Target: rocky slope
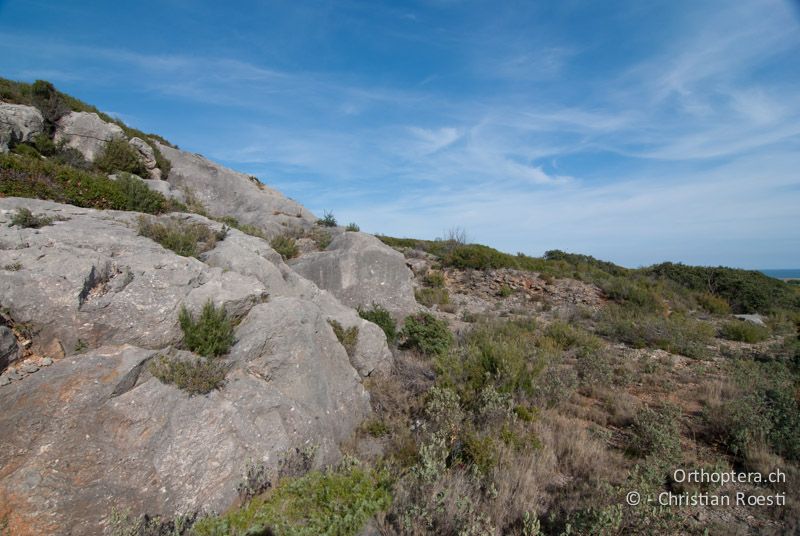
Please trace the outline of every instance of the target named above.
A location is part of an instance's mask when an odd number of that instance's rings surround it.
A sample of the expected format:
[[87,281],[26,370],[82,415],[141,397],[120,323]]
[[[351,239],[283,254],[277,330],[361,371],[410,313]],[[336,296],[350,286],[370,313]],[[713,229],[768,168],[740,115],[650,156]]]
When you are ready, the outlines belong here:
[[[330,463],[340,456],[339,446],[370,412],[369,397],[361,381],[375,371],[391,368],[392,356],[381,328],[360,318],[354,308],[359,305],[344,288],[341,279],[370,288],[370,297],[406,312],[414,302],[408,267],[396,252],[361,233],[344,233],[335,246],[347,259],[332,258],[328,265],[343,278],[312,282],[287,265],[267,240],[244,233],[197,214],[175,213],[152,218],[205,226],[223,238],[197,258],[178,255],[139,233],[139,213],[82,208],[48,201],[0,197],[0,304],[2,311],[0,373],[0,514],[14,534],[87,534],[100,532],[113,508],[167,515],[204,509],[223,510],[237,499],[236,488],[248,463],[276,464],[282,452],[312,445],[319,447],[318,464]],[[189,192],[202,202],[209,216],[229,217],[262,230],[266,236],[314,226],[316,219],[307,209],[251,178],[167,145],[156,145],[171,164],[170,174],[161,178],[148,144],[92,113],[71,112],[56,122],[55,140],[80,152],[91,163],[112,139],[123,139],[136,148],[151,174],[148,181],[165,192]],[[178,317],[182,306],[197,314],[208,300],[236,319],[235,342],[224,359],[230,368],[222,389],[194,397],[153,377],[147,364],[161,354],[186,359]],[[1,104],[2,147],[30,140],[44,130],[34,107]],[[10,222],[21,208],[51,222],[39,228],[27,228]],[[357,330],[357,343],[346,351],[330,323]],[[363,259],[381,270],[360,270]]]

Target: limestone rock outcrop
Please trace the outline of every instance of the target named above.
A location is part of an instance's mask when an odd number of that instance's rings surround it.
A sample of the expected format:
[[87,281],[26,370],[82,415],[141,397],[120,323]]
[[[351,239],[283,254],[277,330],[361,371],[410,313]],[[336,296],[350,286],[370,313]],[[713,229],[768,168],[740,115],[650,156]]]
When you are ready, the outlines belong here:
[[56,143],[63,143],[68,147],[75,149],[81,153],[87,161],[93,162],[103,151],[107,142],[115,138],[125,139],[125,134],[121,127],[115,124],[103,121],[96,113],[84,112],[71,112],[66,114],[57,121],[54,139]]
[[135,149],[138,155],[148,172],[148,178],[152,180],[159,180],[163,179],[161,170],[157,166],[157,162],[153,148],[145,141],[137,137],[134,137],[129,140],[129,144]]
[[[321,462],[336,459],[339,446],[369,412],[369,399],[360,378],[391,365],[392,358],[382,331],[324,290],[295,273],[265,241],[233,229],[200,259],[183,257],[138,234],[137,213],[92,210],[40,200],[0,198],[0,265],[18,264],[19,270],[0,272],[0,304],[11,321],[34,332],[32,353],[54,359],[51,365],[0,387],[0,517],[6,516],[14,534],[96,534],[114,507],[165,515],[205,508],[224,510],[236,499],[236,486],[249,459],[272,465],[283,450],[313,443],[320,447]],[[223,388],[205,395],[192,396],[149,375],[148,361],[159,354],[173,353],[183,338],[177,319],[182,304],[197,312],[209,299],[239,320],[232,349],[224,359],[231,365]],[[22,207],[53,219],[52,224],[34,230],[8,226],[13,212]],[[357,347],[348,354],[331,328],[330,320],[359,328]],[[160,216],[202,223],[217,231],[223,225],[195,214],[175,214]]]
[[44,129],[44,120],[39,110],[34,107],[0,102],[0,153],[8,152],[9,144],[32,141],[36,135],[42,133]]
[[292,268],[303,277],[312,281],[321,288],[329,291],[343,303],[352,307],[369,307],[374,303],[386,308],[396,319],[400,320],[418,309],[412,285],[413,274],[408,267],[402,254],[387,246],[374,236],[359,232],[346,232],[336,237],[324,251],[306,254],[291,262]]
[[280,193],[262,184],[258,180],[215,163],[201,156],[159,144],[158,148],[171,165],[171,170],[167,179],[175,187],[188,189],[203,205],[212,217],[235,217],[239,222],[262,228],[270,237],[284,233],[289,227],[308,227],[316,221],[314,215],[303,206]]

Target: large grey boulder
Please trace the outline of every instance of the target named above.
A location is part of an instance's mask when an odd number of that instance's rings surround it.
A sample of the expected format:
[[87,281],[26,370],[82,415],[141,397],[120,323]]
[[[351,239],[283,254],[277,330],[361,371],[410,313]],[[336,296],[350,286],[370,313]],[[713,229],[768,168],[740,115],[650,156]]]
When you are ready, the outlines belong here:
[[[35,373],[0,388],[0,515],[6,515],[13,534],[93,534],[101,532],[101,520],[115,508],[166,515],[204,508],[224,510],[235,500],[237,486],[248,459],[274,465],[283,450],[313,444],[320,446],[320,462],[335,460],[339,445],[369,412],[369,400],[359,378],[392,364],[383,331],[289,268],[265,240],[233,230],[200,259],[182,257],[137,234],[137,214],[86,209],[39,200],[0,198],[0,264],[20,263],[18,271],[0,271],[0,304],[14,322],[24,322],[35,332],[32,349],[42,355],[52,346],[64,347],[67,355]],[[181,304],[196,312],[209,299],[241,319],[227,360],[232,366],[223,389],[195,398],[150,376],[146,361],[161,353],[175,353],[171,348],[183,339],[176,321]],[[19,206],[56,219],[53,224],[36,230],[8,226],[11,215]],[[350,357],[331,329],[330,320],[359,328],[358,346]],[[218,228],[222,225],[197,215],[174,214],[161,217],[180,218]],[[76,352],[79,340],[90,347],[86,353]]]
[[78,150],[87,161],[93,162],[103,151],[107,142],[115,138],[124,139],[125,135],[121,127],[115,124],[103,121],[96,113],[84,112],[69,112],[57,121],[54,139],[56,143],[63,143],[68,147]]
[[44,120],[39,110],[34,107],[0,102],[0,153],[7,152],[11,143],[31,142],[37,134],[43,133],[44,129]]
[[113,509],[168,515],[205,508],[222,511],[236,500],[236,488],[249,461],[275,467],[281,453],[291,448],[318,445],[320,462],[333,461],[338,455],[337,443],[348,436],[369,411],[368,397],[332,335],[326,331],[322,317],[309,304],[278,302],[256,306],[236,333],[240,340],[229,359],[234,365],[222,390],[193,397],[150,376],[147,363],[157,352],[130,346],[103,347],[76,358],[67,358],[25,379],[0,388],[0,429],[15,431],[0,435],[0,499],[12,534],[100,534]]
[[148,172],[148,178],[154,180],[162,180],[162,172],[157,166],[157,162],[153,148],[145,141],[137,137],[134,137],[129,140],[129,144],[136,150],[137,154],[144,165]]
[[18,344],[15,336],[12,330],[5,326],[0,325],[0,373],[10,364],[17,360],[20,353]]
[[171,165],[171,170],[167,179],[174,186],[187,189],[201,202],[211,216],[218,217],[234,217],[240,222],[261,228],[271,237],[284,233],[287,227],[306,227],[312,225],[316,220],[313,214],[300,204],[289,199],[279,192],[264,185],[255,179],[224,167],[196,154],[190,153],[160,144],[158,148]]
[[346,232],[336,237],[325,251],[306,254],[290,263],[292,268],[303,277],[312,281],[321,288],[328,290],[344,304],[354,308],[361,306],[368,307],[375,303],[387,309],[399,320],[418,309],[412,285],[412,273],[406,264],[402,254],[387,246],[374,236],[358,232]]

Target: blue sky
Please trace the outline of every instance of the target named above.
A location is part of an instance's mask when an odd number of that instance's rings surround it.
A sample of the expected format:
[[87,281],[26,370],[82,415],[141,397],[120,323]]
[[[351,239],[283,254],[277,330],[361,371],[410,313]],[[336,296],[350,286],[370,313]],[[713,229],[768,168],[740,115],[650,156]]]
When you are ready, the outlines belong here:
[[773,0],[488,2],[464,0],[299,2],[234,2],[170,0],[132,2],[0,0],[0,76],[29,81],[42,78],[143,130],[159,133],[182,147],[254,175],[317,212],[332,210],[342,224],[355,220],[365,231],[433,239],[453,227],[465,228],[470,239],[508,251],[538,255],[555,248],[590,254],[633,267],[667,260],[755,268],[800,267],[800,10],[799,3]]

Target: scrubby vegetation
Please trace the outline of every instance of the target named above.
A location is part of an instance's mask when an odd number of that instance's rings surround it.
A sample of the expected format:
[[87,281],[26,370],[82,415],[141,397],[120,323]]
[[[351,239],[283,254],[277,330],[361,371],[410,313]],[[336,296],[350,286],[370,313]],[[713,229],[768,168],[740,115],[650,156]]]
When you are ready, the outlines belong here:
[[360,317],[377,325],[383,330],[389,345],[393,344],[397,338],[397,328],[396,323],[388,310],[377,304],[373,304],[369,310],[359,306],[358,311]]
[[37,229],[52,224],[53,218],[41,215],[34,215],[29,209],[22,207],[17,209],[16,213],[12,217],[10,225],[13,226],[18,226],[22,228],[32,228]]
[[404,347],[419,350],[423,355],[431,356],[444,354],[451,346],[453,338],[447,324],[428,313],[420,313],[406,317],[401,335]]
[[337,227],[337,221],[335,217],[332,212],[325,211],[323,217],[323,218],[317,220],[317,225],[325,227]]
[[154,214],[186,208],[165,198],[160,193],[149,190],[143,182],[133,177],[123,175],[115,181],[109,179],[105,176],[82,170],[70,165],[48,160],[25,158],[9,154],[0,154],[0,194],[8,196],[45,199],[89,208],[140,211]]
[[165,384],[171,384],[192,395],[205,394],[222,387],[229,365],[217,359],[200,358],[188,360],[177,359],[164,356],[159,356],[150,361],[148,369],[151,374]]
[[228,316],[224,307],[216,308],[212,302],[208,301],[204,306],[197,321],[186,307],[182,307],[179,314],[179,323],[184,335],[184,344],[191,351],[206,357],[217,357],[225,354],[233,343],[234,338],[233,329],[233,321]]
[[144,164],[139,158],[136,150],[124,139],[114,138],[107,142],[103,151],[96,159],[94,163],[100,170],[107,173],[124,172],[131,173],[146,178],[148,177],[147,169]]
[[[220,218],[212,218],[227,226],[238,230],[248,235],[263,239],[267,239],[267,236],[262,229],[256,226],[239,222],[236,218],[228,216]],[[204,209],[200,211],[196,210],[190,210],[193,212],[207,216]],[[197,203],[196,199],[194,203]]]
[[327,535],[355,536],[372,515],[388,507],[391,501],[390,483],[384,474],[363,467],[346,458],[338,467],[323,471],[312,471],[301,477],[281,481],[268,493],[251,501],[244,506],[220,516],[201,519],[193,526],[193,534],[200,536],[238,536],[268,534],[307,536]]
[[216,232],[206,225],[198,222],[185,221],[174,218],[169,218],[162,220],[140,216],[138,223],[139,234],[155,241],[179,255],[187,257],[196,257],[205,252],[213,249],[217,242],[224,239],[227,232],[226,228]]
[[763,341],[769,337],[770,333],[768,328],[746,321],[733,320],[727,322],[720,328],[720,337],[730,340],[751,343],[755,343]]
[[286,260],[296,257],[299,253],[299,249],[294,238],[280,235],[274,238],[270,243],[271,247]]
[[356,223],[352,222],[346,226],[345,230],[351,232],[359,232],[360,228]]
[[357,326],[352,326],[348,328],[344,328],[337,320],[328,320],[338,340],[345,349],[348,355],[352,357],[355,353],[358,341],[359,330]]

